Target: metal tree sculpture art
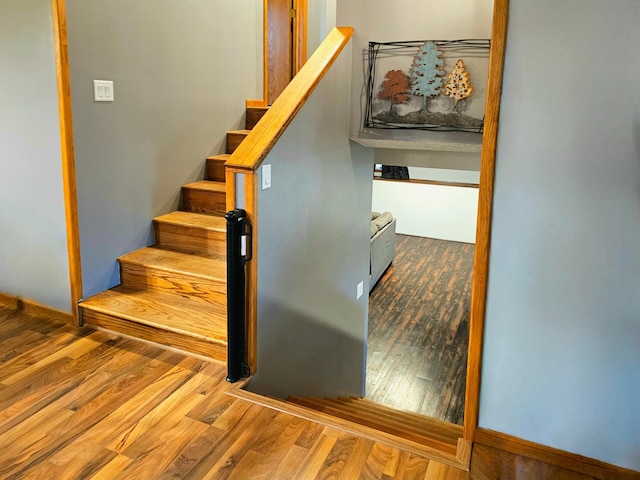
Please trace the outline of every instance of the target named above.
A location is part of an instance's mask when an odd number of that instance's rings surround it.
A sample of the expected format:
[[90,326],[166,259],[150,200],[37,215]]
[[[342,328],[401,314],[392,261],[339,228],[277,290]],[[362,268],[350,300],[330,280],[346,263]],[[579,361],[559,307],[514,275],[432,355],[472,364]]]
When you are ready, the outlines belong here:
[[393,105],[405,103],[408,99],[406,93],[409,87],[409,79],[403,71],[399,70],[389,70],[386,74],[382,83],[377,97],[384,100],[389,99],[390,101],[390,112],[392,111]]
[[445,95],[453,99],[454,99],[454,111],[455,113],[459,101],[469,97],[472,93],[474,89],[470,84],[469,73],[466,69],[463,59],[458,59],[454,68],[448,76],[448,81],[444,88]]
[[423,44],[414,58],[409,75],[411,83],[411,88],[409,93],[423,97],[422,110],[427,110],[428,103],[427,102],[429,98],[440,94],[443,84],[443,77],[446,72],[442,67],[444,66],[443,54],[438,48],[435,42],[430,41]]

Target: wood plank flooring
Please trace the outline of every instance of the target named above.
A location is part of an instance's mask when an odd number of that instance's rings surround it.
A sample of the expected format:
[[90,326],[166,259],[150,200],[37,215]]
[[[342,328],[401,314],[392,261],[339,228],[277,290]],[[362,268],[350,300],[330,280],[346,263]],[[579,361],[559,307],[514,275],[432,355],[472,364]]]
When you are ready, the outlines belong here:
[[370,295],[366,398],[396,408],[411,411],[453,423],[462,424],[463,418],[474,245],[449,241],[403,235],[396,235],[396,258]]
[[5,479],[207,479],[393,479],[460,480],[468,478],[468,474],[413,454],[226,395],[225,369],[221,364],[211,363],[87,328],[80,329],[44,318],[37,318],[0,305],[0,478]]

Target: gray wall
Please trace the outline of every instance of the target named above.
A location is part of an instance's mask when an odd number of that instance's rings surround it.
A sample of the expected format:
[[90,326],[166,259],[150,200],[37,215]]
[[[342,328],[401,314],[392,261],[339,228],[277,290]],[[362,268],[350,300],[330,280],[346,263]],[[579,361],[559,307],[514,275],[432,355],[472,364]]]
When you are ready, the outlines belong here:
[[640,87],[640,30],[640,10],[637,0],[565,0],[511,0],[497,162],[481,399],[480,425],[540,443],[640,470]]
[[70,292],[59,131],[54,45],[51,4],[50,0],[3,0],[0,4],[0,111],[0,247],[0,292],[22,297],[70,312]]
[[[153,217],[177,209],[181,184],[203,179],[206,156],[223,152],[226,131],[243,127],[245,99],[261,97],[262,88],[262,3],[246,0],[226,2],[216,0],[153,0],[127,1],[67,0],[70,61],[74,115],[79,213],[85,297],[115,285],[119,282],[116,258],[125,253],[152,243],[151,221]],[[115,103],[94,103],[92,85],[94,79],[114,80]]]
[[[351,50],[349,45],[325,77],[263,163],[272,165],[272,188],[259,192],[259,246],[258,373],[250,388],[254,391],[284,397],[290,394],[307,395],[363,395],[368,291],[372,153],[348,141]],[[364,280],[364,295],[356,301],[356,284]]]

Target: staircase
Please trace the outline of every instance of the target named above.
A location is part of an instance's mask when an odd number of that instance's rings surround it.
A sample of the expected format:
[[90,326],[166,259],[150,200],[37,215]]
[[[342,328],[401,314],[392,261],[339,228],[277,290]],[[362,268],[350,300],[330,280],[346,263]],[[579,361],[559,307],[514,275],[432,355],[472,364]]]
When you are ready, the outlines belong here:
[[352,423],[387,433],[396,437],[428,447],[436,449],[446,454],[456,456],[458,440],[463,435],[462,427],[418,414],[412,412],[397,410],[361,397],[322,398],[289,396],[287,402],[325,413],[348,421]]
[[207,179],[184,185],[182,189],[182,209],[153,219],[155,244],[124,255],[118,259],[121,276],[120,285],[82,301],[79,306],[84,324],[107,329],[117,333],[221,361],[226,361],[227,328],[226,251],[226,206],[225,162],[264,114],[268,108],[247,108],[245,130],[228,131],[226,154],[212,156],[206,159]]

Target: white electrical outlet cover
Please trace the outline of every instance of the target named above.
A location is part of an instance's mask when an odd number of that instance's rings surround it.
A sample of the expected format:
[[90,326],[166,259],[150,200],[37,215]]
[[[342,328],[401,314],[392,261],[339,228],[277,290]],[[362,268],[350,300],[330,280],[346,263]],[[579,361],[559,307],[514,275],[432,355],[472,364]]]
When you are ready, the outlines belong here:
[[114,90],[113,81],[103,80],[93,80],[94,88],[94,101],[99,102],[114,102]]
[[357,286],[357,299],[358,299],[363,295],[364,289],[364,284],[362,280]]

